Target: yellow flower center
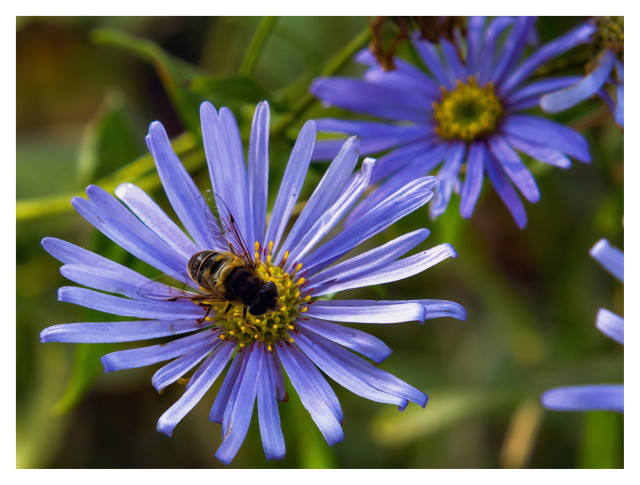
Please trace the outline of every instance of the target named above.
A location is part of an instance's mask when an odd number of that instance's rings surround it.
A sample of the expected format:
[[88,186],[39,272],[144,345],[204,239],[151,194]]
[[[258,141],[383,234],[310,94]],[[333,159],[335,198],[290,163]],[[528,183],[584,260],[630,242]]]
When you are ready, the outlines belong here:
[[624,50],[624,16],[607,16],[605,17],[598,17],[595,19],[598,27],[598,35],[602,46],[610,48],[620,55]]
[[[224,301],[199,302],[205,306],[211,306],[211,310],[206,319],[226,331],[219,337],[224,340],[235,340],[241,348],[256,342],[263,343],[267,351],[272,351],[276,340],[294,342],[292,335],[295,329],[295,322],[298,314],[307,311],[306,304],[310,303],[310,295],[302,296],[300,289],[305,282],[305,278],[300,276],[303,265],[299,264],[290,275],[279,265],[271,263],[273,245],[271,241],[264,262],[260,258],[260,245],[256,241],[255,248],[256,273],[264,282],[270,281],[274,282],[278,290],[277,309],[260,316],[254,316],[247,312],[246,306],[239,303]],[[284,266],[287,260],[288,251],[280,264]]]
[[438,125],[435,130],[441,138],[446,139],[470,141],[493,132],[503,112],[502,106],[495,92],[493,84],[489,83],[484,87],[480,87],[473,76],[469,76],[466,84],[458,80],[455,89],[449,92],[442,86],[442,101],[433,103],[434,115]]

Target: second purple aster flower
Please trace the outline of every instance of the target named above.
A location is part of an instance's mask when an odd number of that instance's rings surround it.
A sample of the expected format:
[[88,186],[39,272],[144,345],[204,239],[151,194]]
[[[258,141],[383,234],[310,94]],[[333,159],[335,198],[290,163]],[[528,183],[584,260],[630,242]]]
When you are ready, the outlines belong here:
[[152,384],[160,391],[194,369],[182,397],[160,417],[156,429],[170,436],[178,423],[202,398],[229,365],[211,409],[210,420],[222,424],[222,442],[215,455],[224,463],[230,463],[245,439],[255,406],[266,459],[282,459],[286,453],[277,403],[286,400],[283,370],[329,445],[343,441],[343,415],[338,398],[322,373],[361,397],[405,408],[410,401],[425,407],[427,395],[354,353],[356,352],[378,364],[388,357],[392,350],[378,338],[342,323],[389,324],[449,316],[465,320],[465,309],[457,303],[439,300],[376,301],[372,300],[322,300],[318,298],[333,292],[402,280],[457,254],[448,243],[401,258],[427,238],[429,230],[419,229],[354,257],[342,259],[354,248],[432,199],[435,177],[415,178],[377,203],[332,238],[331,233],[356,204],[368,187],[375,160],[365,159],[359,172],[353,173],[358,160],[358,141],[354,136],[344,144],[295,221],[291,220],[309,165],[317,134],[314,121],[304,125],[290,156],[271,214],[267,217],[269,108],[265,101],[255,109],[246,164],[236,119],[226,107],[217,111],[209,102],[200,106],[204,146],[222,228],[174,152],[162,124],[153,122],[147,140],[168,198],[186,233],[138,187],[126,183],[115,190],[120,201],[95,185],[87,189],[88,200],[77,196],[71,203],[85,219],[134,256],[186,285],[180,289],[149,279],[121,265],[64,241],[47,237],[43,242],[45,249],[65,265],[60,270],[65,277],[88,288],[66,287],[59,290],[59,300],[133,319],[119,322],[86,322],[51,326],[40,333],[42,342],[120,342],[176,337],[170,342],[107,354],[101,358],[106,372],[168,362],[153,375]]
[[[524,56],[527,43],[534,33],[535,17],[496,17],[489,21],[481,17],[472,17],[469,21],[466,43],[458,37],[456,44],[442,37],[438,46],[413,34],[412,44],[427,71],[396,57],[396,70],[385,71],[369,51],[362,51],[356,60],[369,66],[363,79],[336,77],[315,80],[310,91],[328,104],[362,114],[381,118],[386,121],[327,119],[316,120],[319,131],[360,136],[362,154],[383,153],[372,173],[372,182],[380,186],[354,211],[354,215],[362,214],[403,185],[419,176],[434,172],[440,180],[429,210],[434,218],[445,212],[454,191],[460,192],[460,214],[467,219],[472,215],[486,175],[521,229],[526,226],[527,216],[518,191],[531,203],[537,202],[540,196],[536,181],[520,157],[522,153],[542,162],[563,168],[569,168],[571,158],[587,163],[591,160],[586,141],[579,133],[554,121],[522,112],[538,105],[541,96],[575,84],[579,78],[567,76],[529,80],[533,73],[547,62],[579,44],[588,42],[596,27],[590,24],[583,24]],[[342,143],[339,139],[318,142],[314,154],[315,160],[330,159]]]

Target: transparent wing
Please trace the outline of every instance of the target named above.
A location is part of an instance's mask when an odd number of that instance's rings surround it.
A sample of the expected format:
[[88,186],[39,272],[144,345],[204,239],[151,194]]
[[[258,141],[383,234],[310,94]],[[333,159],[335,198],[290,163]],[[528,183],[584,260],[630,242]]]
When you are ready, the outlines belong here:
[[185,283],[179,281],[167,275],[163,275],[150,280],[138,287],[136,291],[139,296],[145,299],[169,301],[182,300],[198,300],[209,295]]
[[256,266],[253,258],[253,254],[241,233],[229,208],[222,198],[211,190],[205,191],[205,199],[209,205],[216,201],[215,206],[211,206],[212,214],[216,215],[223,233],[224,239],[220,242],[223,247],[228,247],[233,254],[243,259],[250,268],[255,269]]

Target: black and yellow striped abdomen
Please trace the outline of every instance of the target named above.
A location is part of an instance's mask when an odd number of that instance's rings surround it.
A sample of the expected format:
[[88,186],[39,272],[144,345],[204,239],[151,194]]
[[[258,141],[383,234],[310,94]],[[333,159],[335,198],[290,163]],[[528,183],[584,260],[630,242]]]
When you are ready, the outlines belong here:
[[261,315],[268,311],[276,308],[276,300],[278,296],[278,291],[274,283],[262,279],[254,268],[249,266],[243,259],[231,253],[219,252],[212,250],[206,250],[194,254],[190,260],[188,266],[189,275],[200,288],[208,292],[216,299],[223,299],[245,305],[252,315]]

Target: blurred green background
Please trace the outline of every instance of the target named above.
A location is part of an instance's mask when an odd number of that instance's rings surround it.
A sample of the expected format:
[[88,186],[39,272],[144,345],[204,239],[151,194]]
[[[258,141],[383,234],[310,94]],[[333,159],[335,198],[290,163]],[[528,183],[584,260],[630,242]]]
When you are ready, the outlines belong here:
[[[246,141],[255,102],[269,98],[272,110],[270,194],[273,198],[298,129],[305,120],[330,113],[306,93],[310,80],[321,73],[357,74],[362,70],[348,59],[369,42],[368,19],[343,17],[223,18],[122,17],[18,18],[17,23],[17,329],[16,354],[17,468],[222,467],[213,455],[220,442],[220,426],[206,420],[219,382],[177,428],[171,439],[155,431],[156,420],[183,392],[177,383],[159,396],[149,382],[155,369],[143,368],[105,375],[98,357],[128,345],[39,344],[40,330],[56,323],[105,320],[113,317],[55,300],[57,287],[69,284],[58,272],[59,263],[43,251],[39,241],[47,235],[65,239],[153,276],[153,272],[101,235],[71,209],[70,198],[94,182],[111,191],[120,182],[133,181],[147,190],[171,213],[143,141],[149,122],[160,119],[176,142],[175,148],[202,189],[209,181],[197,132],[199,103],[204,99],[233,108]],[[396,299],[433,298],[456,300],[468,309],[468,322],[444,319],[387,326],[358,326],[385,340],[394,351],[381,367],[426,392],[431,397],[425,410],[411,404],[403,414],[393,406],[367,401],[334,384],[346,417],[344,442],[329,448],[295,395],[280,407],[287,452],[284,462],[265,462],[255,415],[247,438],[231,468],[320,467],[369,468],[623,467],[623,416],[615,413],[558,413],[543,410],[538,399],[543,390],[560,385],[623,382],[623,349],[594,329],[595,314],[601,306],[623,315],[623,287],[590,258],[588,250],[602,236],[623,250],[623,137],[606,109],[596,99],[555,117],[583,132],[589,141],[594,163],[561,170],[530,162],[540,188],[541,202],[527,206],[529,225],[521,232],[486,182],[472,220],[461,220],[455,195],[447,213],[434,223],[423,208],[389,229],[368,247],[422,226],[433,232],[418,250],[450,241],[460,256],[413,278],[378,288],[346,292],[341,297]],[[578,23],[581,18],[539,18],[537,25],[542,42]],[[591,50],[577,49],[549,67],[580,73]],[[314,164],[301,197],[308,196],[326,166]]]

